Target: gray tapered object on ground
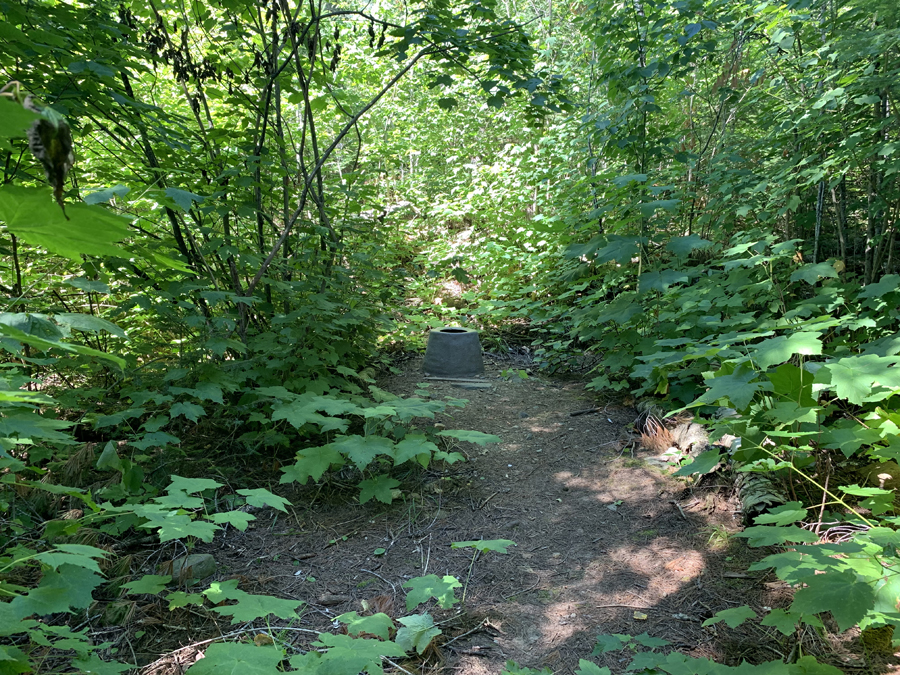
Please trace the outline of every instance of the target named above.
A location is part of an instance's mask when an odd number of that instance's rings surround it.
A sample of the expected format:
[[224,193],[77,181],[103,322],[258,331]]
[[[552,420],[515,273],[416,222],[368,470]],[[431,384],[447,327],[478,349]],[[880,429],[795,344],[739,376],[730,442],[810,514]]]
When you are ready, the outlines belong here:
[[468,378],[485,374],[478,331],[471,329],[456,327],[444,327],[430,331],[423,367],[424,372],[429,376]]

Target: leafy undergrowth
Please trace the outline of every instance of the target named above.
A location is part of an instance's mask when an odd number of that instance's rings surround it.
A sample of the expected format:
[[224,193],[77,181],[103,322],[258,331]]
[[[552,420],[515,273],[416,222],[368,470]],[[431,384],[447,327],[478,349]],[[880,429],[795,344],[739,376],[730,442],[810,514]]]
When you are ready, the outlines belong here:
[[[86,619],[102,614],[101,625],[126,623],[138,607],[154,606],[161,625],[188,626],[193,612],[220,619],[222,639],[193,648],[204,655],[188,668],[192,672],[228,670],[259,673],[296,672],[349,675],[365,670],[371,673],[434,658],[432,648],[444,640],[440,620],[466,600],[471,577],[494,556],[511,552],[512,539],[458,540],[452,548],[464,553],[463,574],[432,573],[409,578],[397,590],[404,611],[350,611],[339,614],[333,631],[311,631],[302,624],[306,601],[244,590],[243,575],[208,583],[178,582],[165,568],[133,578],[131,555],[120,556],[118,546],[149,530],[158,543],[188,552],[225,539],[228,530],[245,531],[263,511],[285,514],[301,506],[264,488],[234,488],[211,478],[172,476],[160,491],[144,480],[132,491],[137,464],[119,457],[123,446],[109,443],[95,460],[97,477],[87,488],[65,487],[39,480],[49,470],[29,462],[29,453],[13,448],[22,458],[5,460],[4,496],[20,534],[8,541],[3,560],[3,592],[12,599],[2,604],[6,672],[29,672],[70,663],[81,672],[112,673],[129,668],[128,652],[110,653],[110,644],[95,639],[96,631],[82,625]],[[396,478],[376,479],[393,474],[402,477],[431,466],[444,466],[457,450],[437,447],[447,439],[490,442],[497,437],[477,432],[451,432],[431,423],[431,415],[448,411],[440,400],[395,397],[384,392],[367,404],[358,397],[295,398],[282,391],[268,393],[266,410],[272,418],[286,413],[299,422],[334,426],[336,445],[323,451],[329,465],[310,464],[304,449],[280,471],[286,487],[311,480],[319,483],[371,474],[371,488],[361,486],[358,510],[400,497],[405,486]],[[637,672],[655,658],[666,672],[685,672],[683,668],[706,667],[708,661],[675,654],[638,654]],[[42,508],[57,516],[43,522],[40,538],[20,518],[36,518],[34,508],[42,495],[49,498]],[[416,419],[413,410],[437,435],[429,442],[410,432],[397,440],[398,427],[409,429]],[[359,434],[356,444],[344,433],[372,419],[379,433]],[[580,673],[609,672],[586,660],[580,666]],[[17,401],[22,416],[33,403]],[[651,638],[638,636],[633,645],[643,645]],[[367,438],[377,439],[377,453]]]

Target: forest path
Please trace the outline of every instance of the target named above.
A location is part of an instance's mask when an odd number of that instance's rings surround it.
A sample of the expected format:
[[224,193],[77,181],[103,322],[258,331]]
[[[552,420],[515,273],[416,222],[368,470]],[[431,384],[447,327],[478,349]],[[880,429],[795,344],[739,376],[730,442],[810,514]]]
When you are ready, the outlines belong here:
[[[462,610],[426,606],[444,631],[437,651],[426,650],[424,662],[410,661],[403,666],[411,673],[498,674],[507,661],[560,674],[574,673],[580,658],[589,658],[598,634],[648,634],[666,639],[679,651],[733,663],[774,657],[770,650],[760,651],[761,630],[751,623],[732,631],[722,623],[703,629],[701,622],[718,611],[746,603],[757,609],[774,601],[759,572],[747,574],[748,563],[761,556],[728,535],[738,528],[731,501],[724,500],[714,484],[690,489],[643,462],[644,452],[631,450],[628,426],[636,418],[633,409],[611,405],[602,412],[571,417],[571,412],[592,407],[594,397],[581,383],[540,376],[501,378],[509,364],[488,362],[485,381],[490,388],[466,390],[444,381],[424,380],[420,357],[403,362],[403,372],[380,380],[379,386],[397,395],[415,396],[425,383],[432,399],[468,398],[465,408],[450,407],[433,421],[452,429],[470,429],[498,435],[503,441],[483,447],[467,443],[458,444],[469,461],[401,475],[403,495],[388,506],[373,500],[362,506],[355,502],[356,487],[339,475],[323,486],[306,485],[286,494],[294,506],[291,519],[269,510],[260,511],[254,528],[210,545],[223,573],[241,574],[247,591],[301,599],[308,603],[301,624],[306,629],[331,631],[333,618],[344,612],[384,611],[396,618],[408,614],[401,585],[411,578],[429,574],[452,575],[465,583],[472,557],[472,548],[451,549],[452,542],[499,539],[515,541],[506,554],[488,552],[477,556]],[[630,655],[614,652],[591,659],[621,673]]]
[[[502,378],[506,364],[487,362],[488,389],[464,390],[445,381],[427,381],[433,398],[458,397],[470,401],[463,409],[448,408],[447,428],[471,429],[498,435],[503,442],[482,448],[469,445],[469,462],[458,466],[466,479],[457,492],[444,491],[443,513],[416,537],[431,549],[428,573],[452,574],[464,581],[472,549],[450,550],[452,541],[507,538],[517,543],[506,555],[490,552],[479,556],[467,591],[466,608],[471,616],[488,620],[484,628],[454,642],[444,650],[451,668],[464,674],[499,673],[506,660],[559,673],[573,673],[580,658],[589,658],[598,634],[620,633],[661,637],[691,655],[730,660],[740,655],[745,637],[723,625],[702,629],[701,622],[719,610],[761,600],[761,574],[745,575],[748,564],[757,556],[727,536],[739,526],[733,502],[723,500],[713,484],[693,491],[642,461],[654,453],[631,450],[628,426],[635,418],[634,409],[611,405],[596,413],[570,416],[594,405],[595,397],[582,383],[538,376]],[[394,393],[410,396],[425,382],[417,359],[381,386]],[[623,653],[616,652],[591,659],[621,672]]]

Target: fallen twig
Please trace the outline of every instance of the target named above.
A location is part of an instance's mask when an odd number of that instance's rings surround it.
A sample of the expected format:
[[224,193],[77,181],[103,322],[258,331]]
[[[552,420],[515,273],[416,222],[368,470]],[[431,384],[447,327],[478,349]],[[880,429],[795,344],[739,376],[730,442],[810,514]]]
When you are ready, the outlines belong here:
[[479,510],[483,509],[486,504],[495,496],[500,493],[499,489],[498,491],[496,491],[486,498],[477,506],[477,510]]
[[370,570],[360,568],[362,572],[365,572],[374,576],[380,579],[386,583],[391,586],[392,590],[395,595],[397,594],[396,588],[393,583],[386,579],[382,576]]
[[482,629],[484,625],[484,620],[482,620],[477,626],[470,630],[450,640],[442,645],[444,647],[448,646],[454,642],[475,632]]
[[544,580],[540,580],[531,586],[521,590],[517,591],[516,592],[502,598],[504,601],[508,601],[509,599],[518,595],[521,595],[530,591],[540,586],[543,581]]
[[400,671],[409,675],[413,675],[412,672],[404,668],[398,664],[385,656],[380,657],[387,663]]
[[586,409],[570,412],[569,415],[573,417],[582,415],[600,412],[602,409],[598,407],[594,407],[592,408]]

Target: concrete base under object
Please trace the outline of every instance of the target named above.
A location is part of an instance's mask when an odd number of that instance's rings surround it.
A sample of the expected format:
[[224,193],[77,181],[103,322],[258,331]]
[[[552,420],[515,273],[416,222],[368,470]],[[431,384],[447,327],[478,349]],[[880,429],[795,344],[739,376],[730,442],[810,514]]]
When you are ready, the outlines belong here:
[[445,327],[432,330],[429,335],[423,367],[424,372],[430,376],[454,378],[466,378],[484,375],[484,366],[478,331],[471,329],[456,327]]

